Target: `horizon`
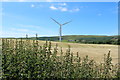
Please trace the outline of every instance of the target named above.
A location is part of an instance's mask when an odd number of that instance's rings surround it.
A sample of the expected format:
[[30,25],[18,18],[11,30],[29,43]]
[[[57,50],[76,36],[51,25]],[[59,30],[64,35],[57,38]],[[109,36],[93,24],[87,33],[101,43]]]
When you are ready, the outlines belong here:
[[118,20],[117,22],[118,14],[118,3],[114,2],[71,2],[23,2],[3,2],[2,5],[2,7],[0,11],[2,16],[2,33],[1,31],[2,35],[1,37],[24,37],[27,33],[29,37],[35,36],[36,32],[40,37],[47,36],[58,36],[59,34],[59,27],[55,22],[50,19],[51,16],[53,18],[61,24],[68,21],[72,19],[72,22],[63,26],[62,28],[63,32],[62,31],[62,36],[65,35],[109,35],[107,36],[114,35],[118,35]]
[[[120,36],[118,35],[62,35],[62,37],[65,36]],[[26,38],[26,35],[22,37],[0,37],[1,38]],[[38,35],[37,37],[59,37],[59,35],[53,36],[40,36]],[[32,36],[30,36],[28,35],[28,38],[35,37],[37,36],[36,35]]]

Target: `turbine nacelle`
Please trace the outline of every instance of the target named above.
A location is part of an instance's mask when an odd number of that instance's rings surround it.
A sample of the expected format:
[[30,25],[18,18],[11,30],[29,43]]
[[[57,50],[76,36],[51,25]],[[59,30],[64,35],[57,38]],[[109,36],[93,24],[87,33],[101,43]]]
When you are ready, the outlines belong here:
[[60,33],[59,31],[60,36],[59,37],[59,41],[61,42],[62,31],[61,27],[64,25],[65,25],[71,22],[72,20],[68,22],[66,22],[62,24],[61,24],[55,20],[56,19],[50,18],[60,26],[60,31],[59,29]]
[[68,22],[66,22],[62,24],[61,24],[55,20],[56,19],[50,18],[59,25],[62,26],[67,24],[71,22],[72,22],[72,20]]

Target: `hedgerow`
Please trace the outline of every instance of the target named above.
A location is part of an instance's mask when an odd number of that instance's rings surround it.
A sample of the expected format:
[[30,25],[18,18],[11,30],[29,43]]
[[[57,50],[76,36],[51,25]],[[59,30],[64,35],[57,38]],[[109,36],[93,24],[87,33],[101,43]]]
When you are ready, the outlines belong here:
[[[53,50],[51,43],[52,42],[47,42],[43,45],[39,45],[39,44],[38,40],[34,40],[12,39],[2,39],[2,69],[3,73],[2,74],[2,78],[20,78],[18,79],[25,78],[31,78],[40,79],[53,78],[51,79],[58,78],[78,78],[76,79],[85,78],[118,78],[120,77],[119,70],[119,66],[118,64],[114,65],[112,63],[112,58],[110,55],[110,50],[107,55],[104,55],[104,62],[102,63],[97,63],[93,60],[88,57],[88,55],[82,58],[80,57],[79,53],[76,53],[76,57],[75,54],[74,56],[70,49],[70,46],[68,46],[68,50],[65,52],[62,51],[62,47],[60,53],[58,51],[58,47],[57,43],[55,47]],[[58,56],[57,54],[59,53],[60,55]]]

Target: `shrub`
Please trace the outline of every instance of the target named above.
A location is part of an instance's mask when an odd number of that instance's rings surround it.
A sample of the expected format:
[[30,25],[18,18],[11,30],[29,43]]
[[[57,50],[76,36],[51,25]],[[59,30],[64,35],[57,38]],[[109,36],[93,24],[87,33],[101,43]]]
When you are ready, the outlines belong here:
[[25,78],[33,78],[37,79],[54,78],[118,78],[120,77],[119,74],[118,65],[114,65],[111,63],[112,59],[110,56],[110,50],[109,53],[106,55],[104,55],[104,63],[97,64],[94,60],[91,60],[86,54],[86,57],[82,58],[80,57],[78,53],[77,54],[76,56],[73,56],[73,54],[70,49],[70,47],[69,45],[68,50],[64,54],[61,47],[61,51],[60,56],[57,56],[58,52],[58,46],[56,43],[56,47],[52,50],[51,42],[47,42],[43,45],[39,45],[39,44],[38,40],[31,40],[13,39],[2,39],[2,63],[3,73],[2,77],[5,78],[20,78],[18,79]]

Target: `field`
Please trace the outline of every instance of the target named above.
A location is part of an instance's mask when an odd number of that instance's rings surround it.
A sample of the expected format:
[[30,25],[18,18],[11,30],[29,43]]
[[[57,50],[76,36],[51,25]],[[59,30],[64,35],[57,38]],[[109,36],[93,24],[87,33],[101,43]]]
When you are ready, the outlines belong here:
[[85,57],[87,55],[91,58],[99,62],[103,61],[104,54],[106,54],[110,51],[109,50],[111,51],[111,56],[113,59],[113,63],[117,63],[118,61],[118,46],[117,45],[113,45],[99,44],[87,44],[73,43],[56,43],[60,46],[58,47],[63,47],[63,49],[65,52],[69,44],[71,47],[71,51],[74,52],[75,56],[78,51],[80,53],[78,54],[82,57]]
[[[95,44],[120,44],[120,41],[118,39],[119,36],[115,35],[117,36],[106,36],[98,35],[100,36],[96,35],[65,35],[67,36],[62,36],[62,42],[67,42],[78,43],[82,43]],[[38,40],[42,40],[47,41],[45,40],[55,41],[59,41],[59,36],[55,36],[51,37],[39,37],[37,38]],[[37,39],[35,38],[37,37],[29,37],[29,39]]]
[[[104,53],[105,54],[106,54],[110,51],[111,52],[111,56],[113,60],[112,61],[113,65],[114,64],[118,63],[118,45],[106,44],[81,44],[83,43],[79,44],[81,43],[76,43],[62,42],[57,42],[51,41],[52,45],[52,50],[56,45],[57,43],[58,47],[58,57],[59,55],[60,52],[59,52],[61,49],[62,47],[63,52],[67,52],[66,51],[68,48],[69,45],[71,48],[71,52],[73,52],[73,55],[76,55],[77,51],[81,57],[85,57],[87,55],[92,59],[93,59],[98,62],[101,63],[99,62],[103,62]],[[46,43],[46,41],[44,41],[38,40],[39,44],[39,45],[43,46],[42,45]],[[32,43],[32,40],[29,41]],[[27,40],[22,40],[25,41]],[[13,40],[15,40],[14,38]],[[20,40],[19,38],[18,40]],[[0,47],[1,49],[1,45]]]
[[[74,43],[60,42],[53,42],[52,40],[51,44],[52,42],[52,48],[54,48],[57,43],[58,47],[58,51],[62,50],[61,49],[62,46],[63,52],[66,52],[67,48],[68,50],[68,46],[69,44],[71,48],[71,52],[73,52],[73,55],[76,55],[77,51],[81,57],[85,57],[87,55],[91,58],[98,62],[103,62],[103,58],[105,53],[106,55],[109,51],[110,49],[111,53],[111,56],[113,60],[112,59],[113,64],[119,63],[118,62],[118,45],[114,45],[104,44],[86,44]],[[46,43],[46,41],[42,41],[38,40],[39,41],[39,45],[42,45]]]
[[36,40],[20,39],[3,39],[2,42],[2,58],[3,78],[8,78],[12,77],[17,78],[33,78],[37,79],[42,78],[42,79],[47,78],[118,78],[120,77],[118,73],[119,73],[119,68],[117,63],[118,59],[118,47],[117,45],[89,44],[68,43],[66,42],[53,42]]

